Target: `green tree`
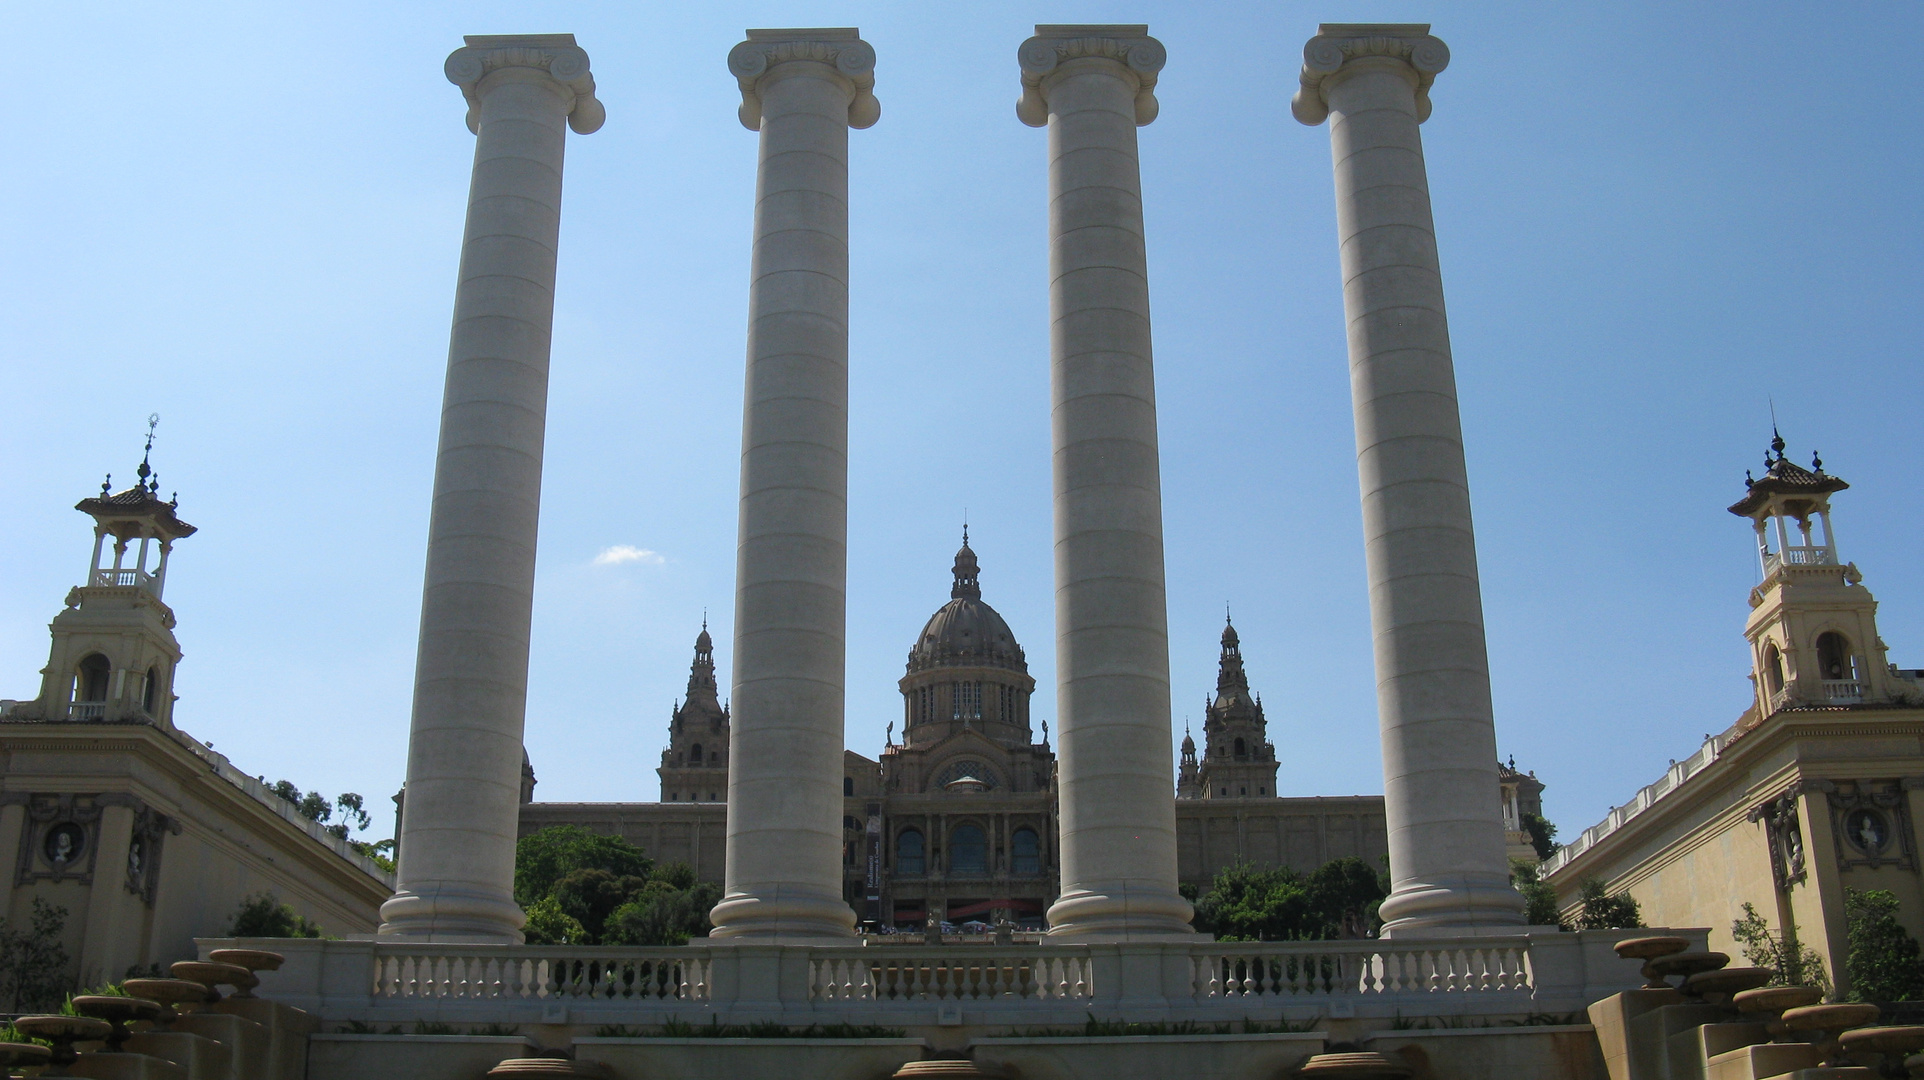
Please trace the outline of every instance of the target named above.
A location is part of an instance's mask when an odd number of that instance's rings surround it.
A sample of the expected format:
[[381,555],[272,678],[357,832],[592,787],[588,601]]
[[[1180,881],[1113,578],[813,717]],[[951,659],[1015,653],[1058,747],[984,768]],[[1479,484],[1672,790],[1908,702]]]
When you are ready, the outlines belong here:
[[654,863],[642,849],[620,837],[602,835],[574,825],[549,826],[520,839],[516,849],[515,900],[524,910],[553,893],[560,880],[577,870],[593,869],[605,871],[617,878],[630,876],[648,879]]
[[1540,860],[1547,860],[1562,846],[1554,840],[1558,826],[1539,815],[1525,812],[1521,816],[1521,821]]
[[1310,940],[1369,936],[1379,925],[1375,911],[1387,893],[1386,883],[1365,861],[1354,857],[1330,861],[1306,877],[1290,867],[1264,867],[1242,861],[1222,869],[1197,904],[1196,928],[1214,933],[1223,940]]
[[1772,933],[1768,924],[1749,901],[1741,904],[1743,917],[1733,922],[1731,933],[1751,965],[1769,969],[1779,973],[1770,985],[1803,985],[1818,986],[1829,996],[1831,984],[1820,958],[1798,940],[1796,924],[1790,923],[1782,935]]
[[68,971],[70,956],[60,939],[68,916],[67,908],[50,905],[37,895],[32,901],[28,928],[15,930],[5,918],[0,918],[0,1002],[5,1002],[8,1011],[23,1012],[49,1009],[58,1005],[73,988],[73,980]]
[[645,877],[634,875],[618,876],[600,868],[585,868],[572,871],[555,883],[550,896],[564,913],[577,921],[584,929],[590,943],[601,943],[607,917],[651,885],[659,885],[665,889],[672,889],[664,883],[652,883]]
[[323,936],[322,928],[296,912],[290,905],[280,903],[277,896],[270,892],[261,892],[244,898],[231,918],[227,936],[235,937],[284,938],[319,938]]
[[1554,887],[1541,880],[1539,866],[1525,858],[1512,858],[1510,879],[1513,885],[1526,901],[1526,921],[1533,925],[1560,925],[1559,909]]
[[1317,936],[1328,939],[1369,937],[1381,926],[1376,910],[1387,895],[1387,885],[1365,861],[1356,857],[1346,857],[1329,862],[1318,868],[1308,877],[1307,888],[1310,911],[1321,923]]
[[554,898],[546,897],[526,907],[527,921],[523,928],[526,943],[537,945],[573,945],[586,944],[588,940],[587,932],[577,920],[563,912]]
[[1850,1001],[1886,1003],[1924,999],[1924,964],[1920,964],[1920,945],[1897,920],[1899,902],[1895,893],[1885,890],[1861,890],[1845,888],[1848,952],[1846,961]]
[[1607,894],[1605,884],[1600,878],[1591,877],[1579,883],[1579,897],[1580,909],[1575,923],[1578,930],[1599,929],[1622,929],[1639,928],[1643,926],[1638,903],[1627,892],[1612,896]]
[[657,879],[609,916],[602,943],[648,946],[676,946],[686,944],[691,938],[706,936],[712,928],[707,914],[721,899],[721,888],[711,883],[692,883],[686,888],[675,888]]

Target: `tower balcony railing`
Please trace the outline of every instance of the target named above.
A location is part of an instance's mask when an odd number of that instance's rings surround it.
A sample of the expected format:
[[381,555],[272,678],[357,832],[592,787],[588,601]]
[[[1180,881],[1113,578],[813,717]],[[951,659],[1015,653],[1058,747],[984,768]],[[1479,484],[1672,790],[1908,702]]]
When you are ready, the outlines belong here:
[[137,586],[151,590],[157,577],[140,569],[120,568],[95,569],[93,576],[93,583],[96,587]]
[[106,718],[108,702],[100,701],[98,702],[72,702],[68,708],[68,718],[74,720],[102,720]]
[[1779,553],[1770,553],[1765,556],[1766,566],[1772,570],[1781,565],[1808,566],[1836,565],[1836,557],[1834,549],[1828,546],[1818,545],[1787,546]]
[[1861,680],[1852,679],[1838,680],[1827,679],[1820,682],[1826,702],[1833,704],[1857,704],[1863,701],[1864,686]]

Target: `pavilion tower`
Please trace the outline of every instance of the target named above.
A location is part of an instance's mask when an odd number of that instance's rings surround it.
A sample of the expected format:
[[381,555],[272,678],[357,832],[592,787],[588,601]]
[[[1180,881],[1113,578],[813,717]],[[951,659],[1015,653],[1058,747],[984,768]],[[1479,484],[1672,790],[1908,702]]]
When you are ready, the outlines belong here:
[[730,727],[729,709],[719,700],[712,640],[705,621],[697,638],[685,698],[672,712],[669,745],[663,752],[659,772],[662,802],[721,802],[726,801]]
[[951,600],[931,616],[910,652],[906,672],[898,684],[904,698],[904,745],[921,748],[966,731],[978,731],[998,744],[1027,747],[1031,742],[1030,705],[1036,681],[1027,673],[1026,656],[1004,619],[982,599],[978,558],[969,545],[965,527],[962,545],[954,558]]
[[173,633],[176,617],[162,599],[172,544],[197,530],[176,516],[177,499],[159,500],[159,481],[150,464],[151,431],[134,486],[112,493],[110,474],[98,494],[78,502],[75,508],[93,517],[95,542],[86,579],[67,594],[66,607],[51,622],[52,647],[38,699],[16,706],[9,719],[127,722],[171,726],[174,672],[183,654]]
[[1273,745],[1267,738],[1266,720],[1260,698],[1251,693],[1241,654],[1239,635],[1227,618],[1221,641],[1218,684],[1215,696],[1207,702],[1205,713],[1205,751],[1197,778],[1201,799],[1273,797],[1278,766]]
[[1855,566],[1838,559],[1829,496],[1850,486],[1824,471],[1821,458],[1814,454],[1810,470],[1794,464],[1784,455],[1785,441],[1774,431],[1761,478],[1746,477],[1747,494],[1728,510],[1753,522],[1762,579],[1750,592],[1751,613],[1744,632],[1751,645],[1759,718],[1789,707],[1891,702],[1911,690],[1892,675],[1875,622],[1876,603]]

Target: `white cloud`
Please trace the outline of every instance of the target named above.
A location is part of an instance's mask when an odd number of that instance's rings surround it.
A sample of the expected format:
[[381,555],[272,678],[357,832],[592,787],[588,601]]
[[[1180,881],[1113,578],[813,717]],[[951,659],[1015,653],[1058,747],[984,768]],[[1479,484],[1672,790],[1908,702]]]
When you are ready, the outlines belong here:
[[665,562],[665,557],[655,551],[630,545],[615,545],[603,549],[593,558],[593,564],[599,566],[635,563],[658,565]]

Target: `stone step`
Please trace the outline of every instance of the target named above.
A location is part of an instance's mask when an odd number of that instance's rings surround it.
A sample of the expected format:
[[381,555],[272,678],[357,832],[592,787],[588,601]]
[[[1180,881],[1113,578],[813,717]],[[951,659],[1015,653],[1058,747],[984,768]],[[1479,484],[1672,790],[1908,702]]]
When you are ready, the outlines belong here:
[[285,1080],[272,1074],[270,1062],[271,1034],[265,1026],[239,1015],[209,1012],[189,1014],[174,1022],[173,1030],[188,1032],[218,1041],[230,1050],[230,1069],[226,1080]]
[[135,1033],[124,1044],[125,1051],[171,1061],[186,1070],[187,1080],[238,1080],[233,1073],[233,1054],[230,1048],[212,1038],[182,1030],[153,1030]]
[[83,1054],[69,1068],[70,1075],[98,1080],[190,1080],[187,1069],[171,1061],[138,1053],[97,1051]]

